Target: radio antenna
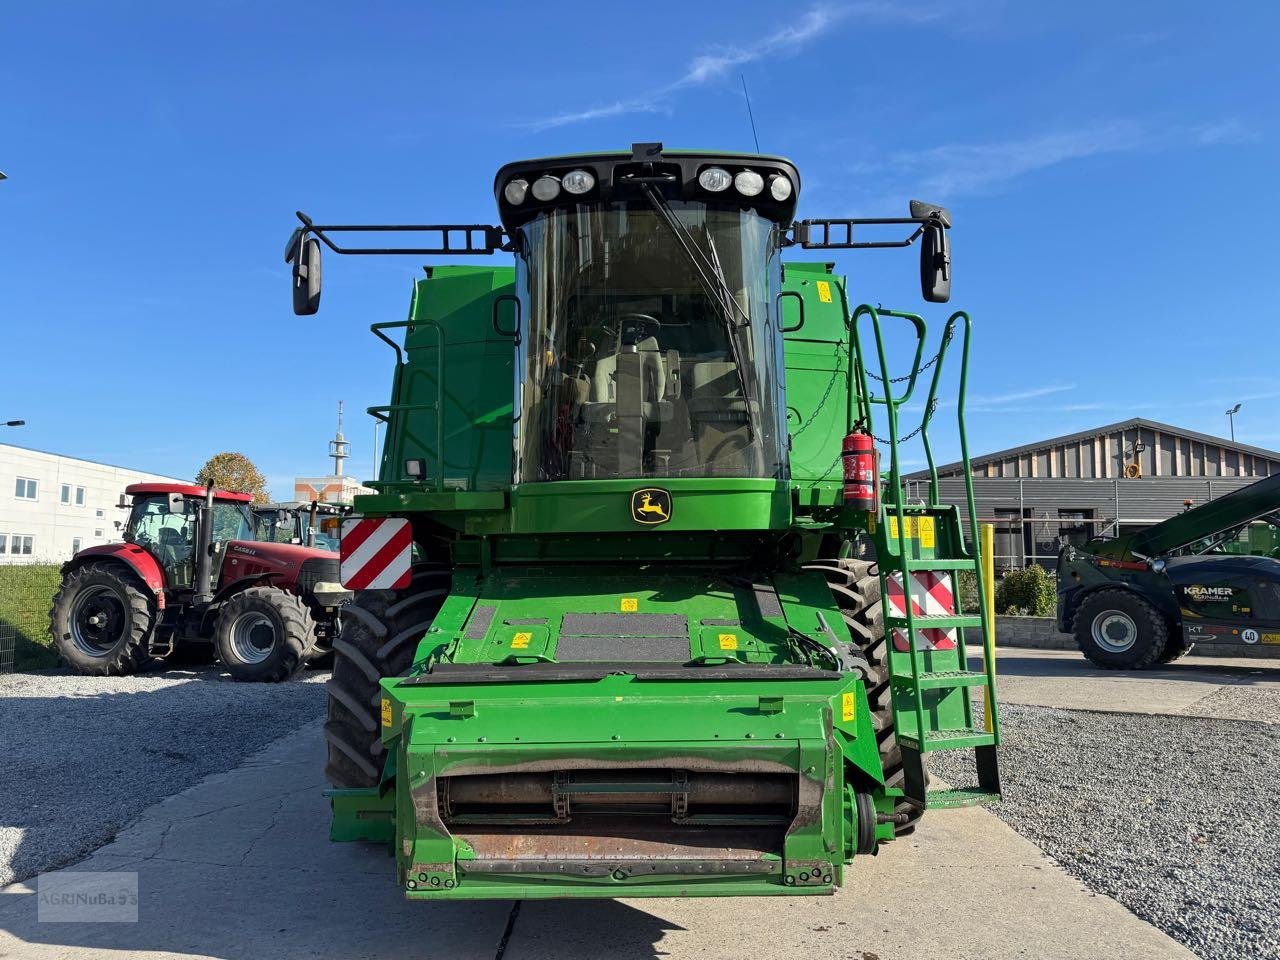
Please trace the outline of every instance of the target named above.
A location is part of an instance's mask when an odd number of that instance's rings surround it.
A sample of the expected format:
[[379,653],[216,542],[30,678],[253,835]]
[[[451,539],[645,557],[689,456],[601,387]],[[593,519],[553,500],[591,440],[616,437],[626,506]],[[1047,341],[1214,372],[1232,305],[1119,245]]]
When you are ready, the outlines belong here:
[[758,137],[750,100],[744,74],[740,72],[740,78],[743,90],[756,152],[760,152]]

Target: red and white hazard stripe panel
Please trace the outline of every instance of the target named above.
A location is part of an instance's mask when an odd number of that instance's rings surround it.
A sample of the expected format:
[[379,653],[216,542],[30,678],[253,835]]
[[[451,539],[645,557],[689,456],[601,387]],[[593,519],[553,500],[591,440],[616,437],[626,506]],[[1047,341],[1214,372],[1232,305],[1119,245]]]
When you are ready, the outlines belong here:
[[[956,610],[951,574],[926,571],[912,571],[912,613],[914,617],[931,616],[955,616]],[[957,628],[930,628],[917,629],[917,636],[924,644],[918,644],[917,649],[949,650],[957,646]],[[901,573],[894,572],[887,581],[887,592],[891,615],[901,617],[906,616],[906,601]],[[894,628],[892,636],[894,650],[906,653],[910,648],[905,630]]]
[[350,590],[379,589],[397,589],[409,586],[411,575],[412,530],[409,521],[403,518],[376,518],[348,517],[342,521],[340,547],[340,578],[343,586]]

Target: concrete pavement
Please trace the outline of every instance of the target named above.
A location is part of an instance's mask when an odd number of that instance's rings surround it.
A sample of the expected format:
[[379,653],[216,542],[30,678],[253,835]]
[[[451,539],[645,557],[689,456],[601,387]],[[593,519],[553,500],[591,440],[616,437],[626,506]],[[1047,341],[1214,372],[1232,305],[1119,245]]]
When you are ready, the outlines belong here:
[[[979,809],[932,812],[912,839],[897,842],[848,872],[845,887],[835,898],[770,898],[524,902],[513,919],[512,903],[408,904],[394,884],[394,865],[385,850],[368,845],[327,843],[327,806],[322,795],[323,748],[318,723],[275,742],[239,768],[209,778],[149,809],[114,841],[71,870],[137,870],[140,881],[139,923],[105,924],[38,923],[34,892],[19,884],[0,892],[0,958],[86,960],[90,958],[379,958],[386,957],[495,958],[505,938],[504,960],[684,957],[710,958],[826,956],[862,960],[1052,958],[1192,958],[1191,953],[1108,898],[1088,891],[995,817]],[[86,784],[83,802],[92,803],[92,784]]]
[[999,702],[1070,709],[1197,716],[1231,719],[1280,721],[1280,661],[1188,656],[1164,667],[1139,671],[1115,671],[1096,668],[1075,651],[1039,650],[997,647],[997,686]]

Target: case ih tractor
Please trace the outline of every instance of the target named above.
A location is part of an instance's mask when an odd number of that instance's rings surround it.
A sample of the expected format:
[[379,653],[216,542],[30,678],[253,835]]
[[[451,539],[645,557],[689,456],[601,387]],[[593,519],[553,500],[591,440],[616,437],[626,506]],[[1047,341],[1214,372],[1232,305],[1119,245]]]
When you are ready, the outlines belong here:
[[323,655],[339,627],[339,608],[351,596],[338,585],[338,560],[332,552],[292,545],[255,541],[250,495],[183,485],[143,483],[126,487],[130,513],[124,527],[124,542],[84,548],[62,567],[62,581],[50,611],[52,636],[64,660],[81,674],[131,674],[152,660],[214,652],[237,681],[279,681],[292,677],[311,659]]
[[[961,333],[960,441],[970,322],[962,312],[944,322],[937,355],[925,362],[926,322],[916,314],[848,304],[845,282],[824,263],[782,263],[784,250],[920,246],[924,297],[945,302],[949,288],[948,212],[913,201],[909,218],[793,221],[800,176],[785,158],[663,149],[658,143],[621,151],[508,163],[495,178],[500,226],[321,225],[304,216],[288,245],[298,314],[317,310],[321,245],[337,253],[513,254],[514,266],[431,267],[416,283],[407,319],[371,327],[396,353],[389,403],[369,410],[388,425],[378,478],[342,525],[343,583],[356,592],[336,644],[326,728],[334,840],[379,840],[394,850],[401,889],[412,899],[832,894],[849,863],[913,828],[924,809],[972,803],[997,795],[998,721],[974,716],[973,693],[992,691],[989,623],[957,605],[954,575],[977,570],[976,525],[966,545],[956,506],[939,502],[936,477],[927,502],[904,503],[898,451],[900,408],[923,399],[925,452],[948,346]],[[924,763],[932,751],[974,749],[976,784],[931,790]],[[344,246],[349,233],[424,233],[415,247]],[[891,370],[881,327],[901,323],[914,352]],[[986,666],[971,669],[964,628],[981,628]],[[862,228],[904,227],[907,238],[861,241]],[[851,558],[857,540],[873,542],[878,561]],[[881,503],[879,452],[889,468]]]

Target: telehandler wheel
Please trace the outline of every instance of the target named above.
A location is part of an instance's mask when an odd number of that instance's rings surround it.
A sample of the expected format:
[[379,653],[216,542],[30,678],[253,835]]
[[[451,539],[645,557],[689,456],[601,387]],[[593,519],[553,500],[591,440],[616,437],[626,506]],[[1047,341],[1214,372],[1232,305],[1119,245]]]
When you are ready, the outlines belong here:
[[148,663],[147,647],[156,619],[155,603],[135,577],[116,564],[97,563],[83,566],[67,574],[54,597],[50,613],[51,635],[62,658],[78,673],[96,675],[120,675],[133,673]]
[[251,682],[277,682],[292,679],[305,665],[305,653],[314,643],[314,625],[307,607],[298,595],[271,586],[254,586],[236,594],[223,604],[215,623],[214,639],[219,658],[235,680]]
[[1195,643],[1188,643],[1180,630],[1175,624],[1171,629],[1165,649],[1157,659],[1157,663],[1164,664],[1174,662],[1189,653]]
[[[854,641],[869,663],[873,676],[867,684],[867,695],[887,786],[902,789],[905,784],[902,756],[896,740],[889,676],[889,668],[879,572],[875,562],[853,559],[819,561],[805,567],[825,576]],[[895,835],[901,836],[913,833],[923,811],[905,800],[898,800],[894,813],[904,819],[895,828]]]
[[1097,666],[1110,669],[1142,669],[1159,661],[1169,646],[1169,625],[1164,616],[1151,604],[1131,591],[1118,589],[1103,589],[1086,597],[1076,615],[1075,639],[1083,655]]
[[437,566],[422,564],[415,567],[410,587],[400,590],[362,590],[343,609],[341,637],[334,641],[334,672],[326,685],[329,696],[325,735],[328,745],[327,779],[337,788],[376,786],[381,779],[385,749],[380,738],[380,678],[406,675],[413,664],[419,640],[431,625],[448,594],[451,582],[450,570]]

